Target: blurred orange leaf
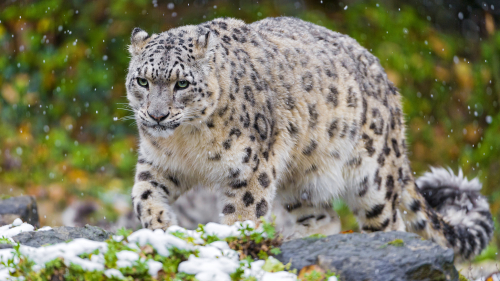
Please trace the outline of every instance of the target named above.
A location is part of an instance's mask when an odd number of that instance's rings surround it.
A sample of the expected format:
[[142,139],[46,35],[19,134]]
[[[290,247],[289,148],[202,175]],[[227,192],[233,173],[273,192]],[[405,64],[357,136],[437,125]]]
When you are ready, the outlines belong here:
[[469,64],[460,60],[459,61],[458,63],[454,65],[454,70],[455,74],[457,77],[460,87],[464,89],[471,89],[473,86],[473,81],[472,70]]
[[446,43],[437,36],[435,35],[431,35],[429,39],[430,46],[437,55],[443,58],[446,58],[448,55],[449,51],[447,45],[446,47]]
[[2,92],[2,96],[7,102],[11,104],[15,104],[18,103],[19,99],[19,95],[18,93],[11,84],[4,84],[1,90]]
[[80,185],[86,185],[88,182],[88,175],[86,171],[78,169],[73,169],[68,173],[68,177],[69,181]]
[[66,192],[64,188],[64,187],[58,184],[51,184],[51,185],[47,187],[48,191],[49,198],[53,201],[57,202],[62,200],[62,199],[66,197]]
[[446,81],[447,83],[450,79],[450,75],[451,77],[449,70],[446,69],[446,68],[436,65],[434,71],[435,69],[435,74],[437,79],[441,81]]
[[317,265],[311,265],[309,266],[303,267],[300,271],[298,277],[299,280],[309,280],[312,278],[309,278],[305,275],[309,275],[314,273],[312,272],[316,272],[321,275],[321,279],[313,279],[319,281],[324,280],[325,271],[320,267]]
[[401,83],[401,75],[397,72],[390,69],[386,69],[386,72],[388,77],[391,82],[393,82],[396,87],[400,87]]
[[485,26],[487,31],[489,35],[493,35],[495,31],[495,22],[492,15],[490,13],[486,13],[485,16]]

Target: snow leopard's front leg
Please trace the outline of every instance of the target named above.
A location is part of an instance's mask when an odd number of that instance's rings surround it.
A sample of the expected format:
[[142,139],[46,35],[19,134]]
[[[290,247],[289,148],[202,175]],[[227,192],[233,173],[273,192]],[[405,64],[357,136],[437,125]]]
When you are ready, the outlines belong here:
[[259,168],[259,158],[254,158],[253,168],[249,165],[242,168],[234,168],[230,169],[226,183],[222,186],[223,190],[223,208],[222,212],[223,216],[222,223],[230,225],[237,221],[251,220],[257,222],[260,217],[267,217],[270,211],[276,188],[274,174],[271,169],[267,169],[261,162]]
[[166,230],[169,226],[177,224],[176,217],[169,203],[172,203],[178,195],[180,182],[176,178],[171,175],[167,175],[152,166],[144,161],[138,161],[135,182],[132,191],[132,199],[135,212],[143,227],[151,229],[161,229]]

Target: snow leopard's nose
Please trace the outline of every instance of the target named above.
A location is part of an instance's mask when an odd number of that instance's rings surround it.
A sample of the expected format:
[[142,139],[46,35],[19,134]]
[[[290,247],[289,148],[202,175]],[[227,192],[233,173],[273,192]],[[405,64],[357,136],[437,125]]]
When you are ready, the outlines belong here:
[[169,112],[166,114],[161,113],[157,112],[150,113],[149,111],[147,112],[150,117],[158,122],[158,123],[166,119],[170,114],[170,112]]

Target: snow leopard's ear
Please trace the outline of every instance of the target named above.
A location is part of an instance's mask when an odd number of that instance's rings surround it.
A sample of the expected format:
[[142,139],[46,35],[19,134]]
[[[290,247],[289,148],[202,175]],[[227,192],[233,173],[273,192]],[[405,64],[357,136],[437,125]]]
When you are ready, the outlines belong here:
[[151,37],[150,36],[149,34],[143,30],[137,27],[133,29],[131,36],[131,44],[129,47],[129,52],[130,52],[132,56],[134,56],[140,53],[140,51],[148,41],[147,39]]
[[210,34],[211,34],[210,30],[204,29],[202,30],[200,30],[199,33],[200,34],[196,42],[198,47],[202,48],[206,48],[208,45],[209,40],[210,38]]
[[217,45],[217,41],[215,37],[213,32],[206,28],[200,28],[197,33],[199,37],[198,38],[194,40],[198,50],[195,56],[198,58],[202,58],[207,59],[211,62],[215,53],[215,46]]

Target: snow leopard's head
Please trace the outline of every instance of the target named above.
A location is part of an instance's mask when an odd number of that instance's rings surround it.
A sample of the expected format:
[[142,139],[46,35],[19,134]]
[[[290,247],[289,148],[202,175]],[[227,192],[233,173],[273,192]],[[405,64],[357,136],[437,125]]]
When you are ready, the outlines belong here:
[[169,137],[177,127],[186,124],[196,125],[204,121],[215,109],[219,92],[219,87],[215,72],[215,48],[218,39],[208,29],[197,26],[185,26],[161,33],[150,35],[139,28],[135,28],[132,32],[130,49],[131,57],[126,83],[127,95],[130,105],[134,112],[139,129],[157,137]]

